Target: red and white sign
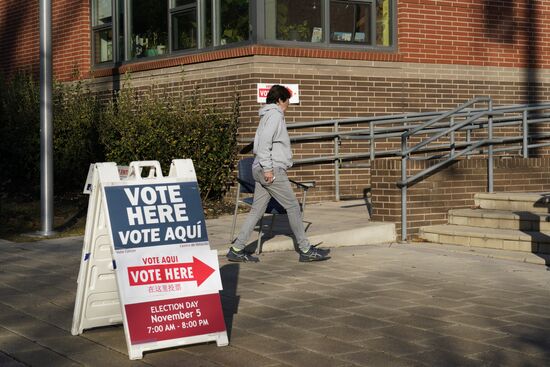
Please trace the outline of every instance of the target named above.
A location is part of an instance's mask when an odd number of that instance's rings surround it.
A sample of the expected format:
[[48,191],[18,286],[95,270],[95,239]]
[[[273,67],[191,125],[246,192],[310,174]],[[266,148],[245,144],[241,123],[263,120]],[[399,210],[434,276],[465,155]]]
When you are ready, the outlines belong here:
[[[257,83],[257,103],[266,103],[266,98],[269,91],[271,87],[276,84]],[[290,102],[292,104],[299,104],[299,84],[280,84],[288,89],[291,95]]]
[[216,293],[151,302],[127,304],[125,308],[129,329],[131,344],[138,344],[155,342],[226,331],[219,294]]
[[115,259],[118,271],[119,285],[119,290],[125,303],[136,303],[162,299],[178,298],[184,295],[192,295],[210,293],[217,293],[222,287],[217,252],[204,245],[189,247],[174,245],[165,245],[115,251]]
[[103,200],[101,213],[109,231],[112,258],[130,359],[140,359],[145,351],[216,340],[218,346],[228,345],[228,341],[219,292],[222,288],[217,252],[210,249],[195,171],[190,160],[173,160],[169,177],[163,177],[158,161],[131,162],[129,172],[140,172],[141,167],[154,167],[157,177],[143,179],[138,175],[123,180],[120,172],[115,172],[111,164],[107,173],[99,172],[102,195],[96,195],[94,200]]

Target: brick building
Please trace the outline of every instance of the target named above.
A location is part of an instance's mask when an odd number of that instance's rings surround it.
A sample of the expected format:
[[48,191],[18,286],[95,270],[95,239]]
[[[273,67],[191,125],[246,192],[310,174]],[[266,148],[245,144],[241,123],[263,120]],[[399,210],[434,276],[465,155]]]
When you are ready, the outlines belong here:
[[[287,112],[288,123],[377,115],[408,113],[449,109],[475,96],[490,95],[497,106],[548,100],[550,81],[550,25],[544,21],[550,17],[550,0],[469,0],[455,1],[431,0],[247,0],[52,0],[53,61],[55,78],[64,82],[79,78],[87,79],[98,91],[118,88],[125,72],[131,72],[134,86],[156,84],[160,88],[171,88],[183,83],[185,87],[199,86],[203,93],[221,103],[231,101],[235,92],[241,95],[240,135],[244,139],[252,136],[257,120],[256,83],[298,83],[300,90],[300,103]],[[20,68],[38,70],[39,47],[38,2],[4,0],[0,5],[0,71],[7,75]],[[330,200],[334,198],[334,172],[331,163],[300,166],[294,173],[302,179],[317,181],[317,188],[311,192],[311,200]],[[340,174],[341,197],[361,197],[371,182],[371,169],[343,169]],[[330,150],[330,143],[296,144],[295,153],[298,158],[318,156]],[[365,147],[358,143],[345,147],[350,151],[360,151]],[[468,191],[461,203],[467,206],[471,201]]]

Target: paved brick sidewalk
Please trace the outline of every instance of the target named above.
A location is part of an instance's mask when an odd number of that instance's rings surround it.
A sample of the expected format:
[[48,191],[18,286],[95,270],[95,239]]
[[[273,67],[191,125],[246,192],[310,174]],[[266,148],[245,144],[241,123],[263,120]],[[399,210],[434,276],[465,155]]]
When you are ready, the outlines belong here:
[[550,274],[544,266],[503,260],[450,251],[422,245],[362,246],[333,249],[333,259],[323,263],[299,264],[294,252],[265,253],[258,264],[235,264],[220,260],[223,287],[222,300],[230,337],[230,346],[220,348],[214,343],[197,345],[146,353],[140,361],[128,361],[122,326],[86,330],[81,336],[70,336],[82,238],[74,238],[22,244],[4,243],[0,246],[0,366],[67,366],[78,365],[101,366],[236,366],[240,367],[315,366],[545,366],[550,364]]

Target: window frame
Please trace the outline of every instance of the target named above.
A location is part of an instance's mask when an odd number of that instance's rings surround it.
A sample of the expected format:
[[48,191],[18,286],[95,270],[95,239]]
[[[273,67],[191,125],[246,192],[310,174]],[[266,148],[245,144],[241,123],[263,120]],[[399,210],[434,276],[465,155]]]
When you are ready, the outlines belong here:
[[[192,51],[198,51],[203,49],[204,41],[204,33],[202,30],[202,22],[204,10],[204,0],[195,0],[193,3],[172,7],[172,3],[176,0],[168,0],[169,4],[168,5],[168,55]],[[173,16],[180,14],[191,13],[194,8],[197,21],[196,47],[184,49],[174,49],[173,40]]]
[[[96,23],[100,23],[96,20],[97,15],[92,4],[97,3],[98,0],[90,0],[90,15],[91,27],[90,31],[91,49],[91,59],[92,65],[96,66],[96,65],[100,66],[114,64],[116,57],[115,35],[114,28],[115,6],[116,0],[111,0],[111,22],[102,24],[96,25]],[[112,38],[111,39],[111,60],[106,61],[102,62],[96,63],[96,52],[98,52],[95,43],[95,35],[103,31],[107,31],[110,29]]]
[[[354,29],[352,32],[352,40],[348,42],[349,41],[337,41],[330,39],[328,41],[329,44],[338,45],[343,45],[347,46],[354,45],[357,47],[371,47],[376,45],[376,0],[330,0],[328,12],[330,13],[330,7],[334,3],[356,5],[362,4],[363,5],[370,5],[369,24],[369,33],[370,37],[369,42],[363,44],[353,41],[354,37],[356,33]],[[331,24],[329,22],[328,27],[329,35],[332,34]],[[354,16],[355,14],[355,9],[354,10]]]
[[[258,19],[256,28],[257,36],[257,43],[264,44],[282,46],[288,46],[308,48],[342,49],[358,51],[381,52],[395,52],[397,49],[397,0],[389,0],[390,12],[390,46],[381,46],[376,43],[376,0],[348,0],[351,3],[371,3],[371,11],[372,21],[370,25],[372,44],[363,44],[351,42],[349,43],[337,43],[331,42],[330,35],[330,2],[335,1],[341,2],[338,0],[317,0],[321,7],[323,31],[323,42],[311,42],[271,39],[265,38],[265,1],[257,1],[263,5],[259,7],[256,13]],[[347,1],[341,0],[343,2]]]
[[[314,48],[374,52],[395,52],[397,48],[397,0],[389,0],[390,46],[377,45],[377,24],[376,20],[377,12],[377,0],[347,0],[351,3],[371,3],[371,44],[362,44],[357,42],[335,43],[330,40],[330,5],[332,1],[340,2],[345,0],[317,0],[317,4],[321,7],[321,23],[323,27],[323,40],[319,42],[295,41],[288,40],[266,39],[266,13],[266,0],[248,0],[249,18],[250,31],[247,40],[228,43],[222,46],[220,32],[222,27],[220,23],[221,12],[220,0],[195,0],[197,16],[197,47],[180,50],[173,50],[172,39],[172,15],[176,14],[186,8],[193,8],[189,4],[171,8],[174,0],[167,0],[167,31],[168,37],[166,54],[141,58],[131,58],[129,33],[131,16],[130,11],[131,0],[111,0],[112,13],[111,18],[111,23],[95,25],[96,21],[93,6],[100,0],[90,0],[90,7],[91,65],[95,68],[112,67],[116,65],[146,61],[214,50],[239,47],[248,44],[258,44],[288,47]],[[94,39],[96,33],[109,29],[112,33],[112,61],[95,63],[96,49]],[[211,23],[212,41],[210,46],[205,46],[206,27],[206,18],[210,18]],[[211,1],[211,14],[206,14],[206,1]],[[122,39],[120,33],[124,33]],[[119,49],[124,46],[124,50]]]

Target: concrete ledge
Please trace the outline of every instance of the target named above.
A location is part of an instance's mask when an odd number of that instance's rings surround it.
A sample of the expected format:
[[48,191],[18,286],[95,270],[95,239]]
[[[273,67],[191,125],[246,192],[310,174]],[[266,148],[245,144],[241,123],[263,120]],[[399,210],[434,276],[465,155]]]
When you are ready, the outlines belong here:
[[518,211],[528,211],[540,213],[550,213],[550,193],[546,193],[504,192],[497,192],[493,193],[478,193],[474,195],[475,205],[483,209]]
[[448,216],[449,224],[488,228],[510,229],[514,229],[526,231],[546,231],[550,232],[550,215],[539,213],[534,213],[526,211],[513,211],[515,212],[501,210],[479,209],[450,209]]
[[536,253],[550,253],[550,234],[509,229],[499,229],[475,227],[456,225],[437,225],[422,227],[419,232],[419,237],[424,240],[439,243],[451,244],[472,247],[479,247]]
[[[360,227],[338,231],[329,231],[322,233],[310,235],[309,239],[312,244],[330,248],[367,245],[392,243],[396,241],[395,223],[369,222]],[[262,242],[262,252],[294,251],[295,249],[293,238],[288,235],[278,235]],[[227,254],[227,247],[217,248],[219,256]]]

